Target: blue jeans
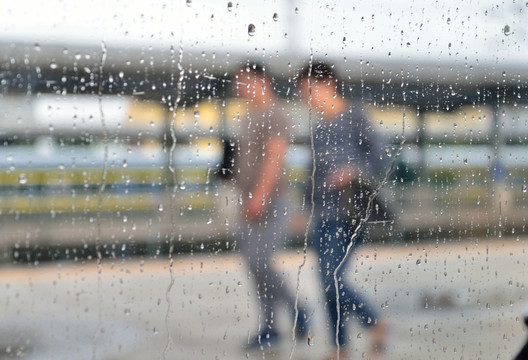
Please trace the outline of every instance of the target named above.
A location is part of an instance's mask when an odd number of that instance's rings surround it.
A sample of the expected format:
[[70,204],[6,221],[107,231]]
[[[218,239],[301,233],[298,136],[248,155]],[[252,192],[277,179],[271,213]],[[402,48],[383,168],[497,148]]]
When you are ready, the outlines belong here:
[[[334,272],[344,258],[347,247],[350,242],[353,232],[350,225],[333,211],[326,214],[322,211],[316,211],[313,243],[319,258],[320,274],[324,292],[325,306],[330,319],[329,329],[334,340],[338,318],[336,292],[334,277]],[[352,317],[358,319],[364,327],[369,327],[375,324],[377,316],[373,309],[361,296],[361,290],[354,289],[343,280],[346,274],[347,264],[342,267],[338,276],[338,284],[340,291],[340,326],[337,340],[340,346],[346,345],[348,338],[346,326],[348,318]],[[352,250],[363,242],[363,233],[359,233],[355,238]]]

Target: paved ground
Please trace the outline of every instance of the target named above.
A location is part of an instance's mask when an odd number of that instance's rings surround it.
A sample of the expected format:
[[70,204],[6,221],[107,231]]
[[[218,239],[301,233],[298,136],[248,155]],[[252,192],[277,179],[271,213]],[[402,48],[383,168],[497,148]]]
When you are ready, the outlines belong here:
[[[21,265],[0,267],[0,358],[54,359],[319,359],[327,350],[331,341],[326,329],[326,320],[319,294],[315,260],[310,253],[301,273],[299,299],[314,310],[311,332],[314,346],[309,346],[305,338],[298,341],[292,353],[293,343],[287,340],[277,351],[269,353],[246,353],[241,348],[256,325],[256,300],[243,263],[234,254],[220,254],[181,255],[175,259],[171,276],[167,259],[128,259],[104,262],[99,276],[95,262],[80,263],[68,262],[43,263],[35,267]],[[386,359],[511,359],[528,336],[519,318],[528,307],[527,244],[525,239],[495,239],[483,241],[471,240],[441,244],[419,243],[395,246],[364,246],[355,256],[348,280],[355,283],[376,305],[391,324],[391,339]],[[297,270],[303,259],[302,253],[287,252],[277,262],[295,287]],[[368,346],[368,334],[353,323],[354,359],[361,359]],[[277,316],[286,332],[291,331],[288,316]]]

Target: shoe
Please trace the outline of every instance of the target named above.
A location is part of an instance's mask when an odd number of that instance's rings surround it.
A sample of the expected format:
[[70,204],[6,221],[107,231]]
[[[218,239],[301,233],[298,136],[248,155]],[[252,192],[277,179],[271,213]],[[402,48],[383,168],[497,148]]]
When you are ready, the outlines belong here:
[[244,348],[248,351],[257,350],[268,350],[272,348],[272,347],[276,347],[279,342],[280,338],[279,333],[269,330],[271,331],[263,332],[250,339]]

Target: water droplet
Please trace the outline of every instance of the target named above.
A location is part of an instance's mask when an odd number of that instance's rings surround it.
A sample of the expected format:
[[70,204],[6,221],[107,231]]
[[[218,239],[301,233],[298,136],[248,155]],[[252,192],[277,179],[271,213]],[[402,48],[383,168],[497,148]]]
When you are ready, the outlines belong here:
[[204,243],[201,243],[200,245],[200,249],[203,250],[205,248]]
[[212,223],[213,222],[212,218],[209,218],[206,224],[208,224],[208,225]]
[[56,69],[58,68],[58,64],[54,62],[51,62],[50,64],[50,68],[52,69]]
[[227,3],[227,7],[228,11],[230,11],[231,13],[233,6],[233,5],[231,1]]
[[511,29],[509,25],[505,25],[503,29],[503,31],[504,35],[509,36],[511,33]]
[[416,261],[416,265],[421,265],[421,259],[419,259]]
[[298,14],[299,12],[299,10],[296,6],[295,11],[295,13]]
[[41,48],[39,43],[35,43],[34,46],[35,51],[39,52],[40,50],[41,52]]
[[186,185],[184,181],[181,181],[179,184],[179,188],[180,190],[184,190],[186,189]]
[[526,193],[528,188],[526,184],[523,184],[522,187],[522,192],[525,193]]
[[125,168],[127,167],[127,161],[125,158],[123,161],[123,166],[122,164],[123,168]]
[[200,116],[200,114],[198,110],[195,110],[194,112],[194,116],[195,118],[199,118]]
[[254,36],[255,34],[255,25],[253,24],[249,24],[248,29],[248,35],[250,36]]
[[159,212],[163,212],[164,209],[163,204],[159,204],[158,209]]
[[279,15],[278,17],[278,13],[274,13],[273,15],[273,19],[274,21],[278,21]]
[[13,156],[12,153],[9,153],[6,158],[7,161],[11,161],[13,160]]
[[131,312],[131,310],[127,308],[127,309],[124,310],[124,314],[127,316],[129,316]]
[[449,16],[447,19],[447,24],[449,25],[451,23],[451,19]]
[[468,163],[468,162],[467,158],[464,158],[463,161],[466,166]]
[[18,180],[19,184],[23,185],[27,183],[27,178],[26,174],[22,173],[20,175],[19,173]]
[[123,78],[124,76],[124,72],[122,71],[120,71],[118,75],[119,75],[119,78]]
[[186,4],[189,8],[192,4],[192,0],[186,0]]

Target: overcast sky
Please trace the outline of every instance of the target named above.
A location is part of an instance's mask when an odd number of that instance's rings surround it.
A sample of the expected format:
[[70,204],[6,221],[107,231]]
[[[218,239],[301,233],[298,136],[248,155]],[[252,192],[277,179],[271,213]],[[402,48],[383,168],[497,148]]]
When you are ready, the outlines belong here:
[[[370,0],[333,2],[313,1],[256,1],[194,0],[190,1],[128,0],[86,0],[68,1],[52,0],[40,1],[20,0],[3,6],[0,10],[0,40],[7,42],[28,42],[43,45],[53,43],[74,50],[78,45],[100,47],[103,40],[111,47],[166,50],[181,43],[185,51],[209,53],[227,51],[239,54],[265,53],[286,56],[294,54],[306,57],[311,51],[317,55],[327,54],[355,61],[361,59],[391,61],[443,61],[496,64],[507,63],[524,63],[528,55],[528,48],[526,44],[527,3],[513,0],[499,1],[482,0],[458,1],[438,1]],[[247,33],[250,23],[255,26],[254,36]]]

